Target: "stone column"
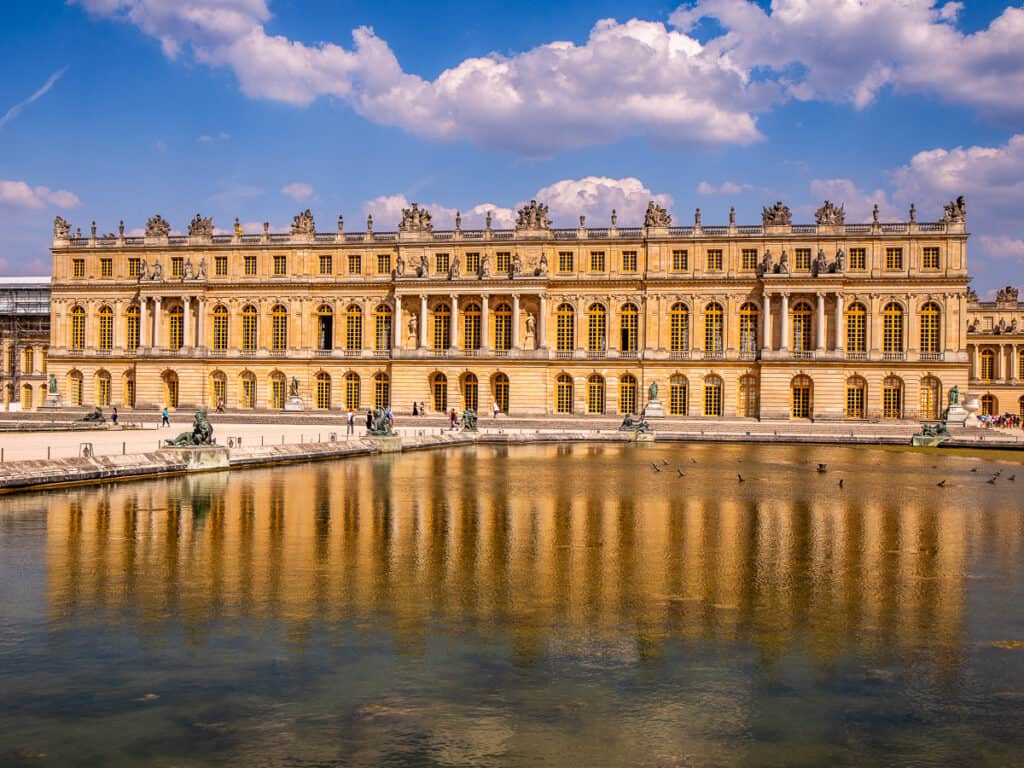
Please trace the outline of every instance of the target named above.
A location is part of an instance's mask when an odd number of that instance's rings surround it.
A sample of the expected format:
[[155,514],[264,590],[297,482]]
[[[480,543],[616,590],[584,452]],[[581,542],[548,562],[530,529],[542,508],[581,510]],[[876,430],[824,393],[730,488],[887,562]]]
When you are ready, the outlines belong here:
[[547,349],[547,330],[546,332],[547,319],[546,294],[539,294],[539,301],[538,334],[538,340],[537,349]]
[[427,295],[420,295],[420,302],[419,335],[419,349],[426,349],[427,343]]
[[780,351],[788,353],[789,349],[789,328],[788,305],[788,294],[784,292],[781,296],[781,336]]
[[520,318],[519,295],[514,293],[513,298],[512,323],[512,349],[517,350],[519,349],[519,332]]
[[1020,379],[1018,367],[1019,367],[1018,361],[1019,359],[1019,345],[1015,343],[1011,345],[1010,374],[1007,378],[1014,381]]
[[393,317],[393,345],[394,349],[402,349],[402,305],[400,296],[396,296]]
[[161,344],[160,328],[161,322],[161,308],[162,298],[157,295],[154,299],[153,337],[152,340],[152,347],[156,348],[160,348]]
[[845,316],[844,296],[837,292],[836,298],[835,333],[835,349],[837,353],[842,353],[844,349],[845,336],[844,332]]
[[142,348],[152,346],[149,319],[147,315],[148,300],[145,296],[140,296],[139,303],[139,347]]
[[205,329],[206,305],[206,298],[198,298],[198,312],[196,320],[197,327],[196,338],[196,343],[199,348],[206,348]]
[[450,336],[449,345],[451,349],[456,349],[460,348],[459,337],[458,333],[459,329],[458,314],[459,310],[458,305],[458,295],[450,295],[451,303],[450,332]]
[[483,293],[481,304],[480,334],[481,338],[481,350],[489,350],[489,296]]
[[817,293],[817,300],[816,335],[816,353],[823,353],[825,349],[825,318],[824,297],[824,293]]
[[192,340],[191,315],[191,297],[186,296],[182,297],[183,307],[183,348],[188,348],[193,346]]
[[762,353],[771,351],[772,337],[771,296],[767,293],[763,295],[763,310],[762,333]]

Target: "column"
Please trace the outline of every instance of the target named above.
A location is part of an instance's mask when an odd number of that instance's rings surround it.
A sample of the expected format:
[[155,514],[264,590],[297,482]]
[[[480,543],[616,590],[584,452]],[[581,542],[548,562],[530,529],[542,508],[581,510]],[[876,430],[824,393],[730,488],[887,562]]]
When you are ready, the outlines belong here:
[[427,345],[427,299],[426,295],[420,295],[419,338],[419,349],[425,349]]
[[824,293],[817,293],[817,311],[816,334],[816,353],[823,353],[825,349],[825,318],[824,297]]
[[191,326],[191,297],[186,296],[182,297],[183,307],[183,347],[188,348],[193,346],[193,338]]
[[139,304],[139,346],[144,348],[152,345],[151,339],[150,328],[147,315],[148,299],[140,295]]
[[402,349],[402,305],[400,296],[396,296],[394,301],[393,326],[393,345],[394,349]]
[[772,337],[772,328],[771,297],[769,294],[763,294],[763,302],[762,343],[762,353],[771,351]]
[[1013,343],[1011,349],[1011,356],[1008,380],[1012,380],[1015,381],[1020,379],[1018,367],[1019,353],[1019,344]]
[[460,348],[458,331],[459,327],[458,316],[459,318],[458,295],[450,295],[451,303],[450,336],[449,345],[451,349],[456,349]]
[[156,296],[154,299],[154,308],[153,329],[152,346],[158,349],[161,345],[160,325],[161,323],[161,304],[162,300],[160,296]]
[[547,349],[547,333],[546,329],[547,319],[546,295],[542,293],[539,297],[538,339],[538,349]]
[[841,354],[844,348],[844,337],[845,313],[844,298],[842,294],[836,293],[836,300],[835,331],[835,348],[836,352]]
[[513,298],[512,331],[512,350],[519,350],[519,332],[520,318],[519,295],[514,293]]
[[197,346],[201,348],[206,348],[205,329],[206,305],[206,298],[198,298],[198,313],[196,321],[197,325],[196,342]]
[[481,345],[481,351],[489,350],[489,294],[482,294],[480,327]]
[[788,305],[788,294],[784,292],[781,296],[781,336],[780,351],[788,353],[789,349],[789,328]]

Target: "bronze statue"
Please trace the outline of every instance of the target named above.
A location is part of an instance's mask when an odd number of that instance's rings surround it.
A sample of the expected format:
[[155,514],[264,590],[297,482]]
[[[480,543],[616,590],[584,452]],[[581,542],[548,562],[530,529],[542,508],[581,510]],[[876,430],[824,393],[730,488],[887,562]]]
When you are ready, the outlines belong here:
[[387,417],[385,409],[377,408],[372,411],[372,418],[371,425],[368,430],[368,434],[374,436],[391,436],[395,434],[392,429],[391,424]]
[[300,383],[296,377],[292,377],[289,386],[289,398],[298,398],[299,396]]
[[636,417],[628,413],[624,419],[618,430],[627,432],[642,433],[646,434],[651,431],[648,422],[642,416]]
[[196,411],[193,421],[193,427],[191,432],[183,432],[173,439],[165,440],[165,446],[205,446],[213,444],[213,428],[208,420],[206,409]]
[[477,417],[472,408],[466,408],[462,415],[462,432],[478,432],[477,421]]

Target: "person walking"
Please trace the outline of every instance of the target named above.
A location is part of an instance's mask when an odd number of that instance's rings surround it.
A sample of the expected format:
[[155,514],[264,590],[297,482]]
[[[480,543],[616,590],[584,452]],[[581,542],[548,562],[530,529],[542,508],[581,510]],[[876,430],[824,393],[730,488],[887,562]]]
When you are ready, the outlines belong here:
[[412,412],[412,415],[415,416],[419,415],[418,412],[418,406],[416,402],[414,401]]
[[385,415],[389,427],[393,427],[394,419],[392,410],[389,405],[386,410]]
[[116,426],[118,419],[118,415],[117,408],[113,406],[111,416],[111,420],[112,424]]
[[366,419],[366,428],[368,431],[372,429],[373,423],[373,413],[371,409],[368,409]]
[[355,414],[353,408],[349,408],[347,416],[347,427],[346,436],[354,435]]
[[426,409],[425,404],[422,400],[419,405],[420,415],[426,415],[427,413]]
[[455,431],[457,423],[457,415],[455,409],[453,408],[450,413],[450,429]]
[[170,428],[169,416],[169,412],[167,406],[163,407],[161,416],[162,418],[161,427],[167,426],[166,427]]
[[500,408],[497,400],[495,400],[492,407],[493,413],[493,418],[496,419],[500,411]]

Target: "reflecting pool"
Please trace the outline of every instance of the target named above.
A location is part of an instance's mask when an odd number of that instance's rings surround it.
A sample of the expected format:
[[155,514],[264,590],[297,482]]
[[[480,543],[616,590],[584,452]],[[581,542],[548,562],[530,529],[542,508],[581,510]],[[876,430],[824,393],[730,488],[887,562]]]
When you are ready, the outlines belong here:
[[464,448],[0,497],[0,765],[495,766],[1007,766],[1024,755],[1024,500],[1022,455],[850,447],[650,444]]

